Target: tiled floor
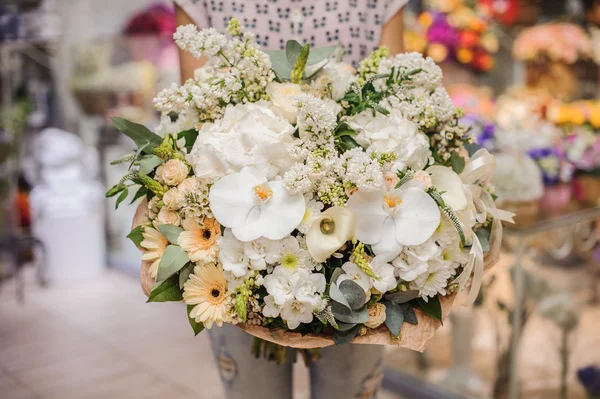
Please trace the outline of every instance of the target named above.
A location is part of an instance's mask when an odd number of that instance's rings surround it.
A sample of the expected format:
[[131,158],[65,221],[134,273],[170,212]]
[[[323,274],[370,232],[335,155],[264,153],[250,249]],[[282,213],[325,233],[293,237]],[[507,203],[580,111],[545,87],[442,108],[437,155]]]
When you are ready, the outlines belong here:
[[[136,280],[115,270],[108,270],[104,275],[93,281],[82,283],[71,283],[49,288],[41,288],[34,284],[32,275],[27,274],[26,303],[17,303],[12,281],[0,286],[0,399],[101,399],[105,398],[150,399],[166,398],[171,399],[215,399],[224,397],[217,372],[213,364],[207,335],[193,336],[181,304],[147,304]],[[307,376],[303,368],[298,367],[295,375],[296,399],[307,399]]]

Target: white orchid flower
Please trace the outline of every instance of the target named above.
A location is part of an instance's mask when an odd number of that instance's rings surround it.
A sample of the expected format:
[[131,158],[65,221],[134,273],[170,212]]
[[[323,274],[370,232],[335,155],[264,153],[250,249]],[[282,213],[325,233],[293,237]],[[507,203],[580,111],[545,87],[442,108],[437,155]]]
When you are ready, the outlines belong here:
[[213,185],[209,193],[210,207],[214,216],[222,226],[231,228],[234,236],[240,241],[247,242],[263,237],[273,240],[282,239],[291,233],[296,228],[303,218],[306,206],[304,197],[300,195],[290,195],[284,187],[282,181],[267,181],[266,176],[255,169],[245,168],[238,173],[231,174],[222,178]]
[[350,197],[347,203],[347,208],[353,211],[357,220],[356,236],[361,242],[371,245],[375,254],[380,256],[387,261],[391,261],[399,255],[405,245],[420,245],[431,237],[439,225],[441,216],[437,204],[423,189],[421,185],[408,182],[399,188],[390,191],[370,192],[357,192]]

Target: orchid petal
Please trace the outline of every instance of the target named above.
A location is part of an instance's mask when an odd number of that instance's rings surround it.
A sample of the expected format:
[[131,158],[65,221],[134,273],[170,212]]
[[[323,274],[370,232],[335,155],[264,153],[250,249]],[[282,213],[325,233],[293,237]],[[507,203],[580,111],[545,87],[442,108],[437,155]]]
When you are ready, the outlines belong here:
[[[238,225],[245,220],[252,209],[255,205],[251,194],[253,186],[263,183],[252,174],[245,169],[239,173],[228,175],[222,178],[213,185],[209,193],[210,207],[214,216],[220,224],[226,227],[232,227]],[[247,193],[247,195],[240,195],[240,193]]]
[[296,195],[290,195],[284,187],[282,181],[274,181],[269,183],[270,187],[273,192],[272,198],[261,207],[261,213],[260,218],[264,221],[262,235],[266,238],[273,240],[277,240],[282,239],[291,233],[301,222],[306,209],[306,205],[304,197],[300,194]]
[[408,189],[400,189],[398,190],[403,202],[398,211],[394,216],[395,225],[396,239],[400,244],[412,246],[415,245],[421,245],[431,237],[439,225],[441,216],[438,206],[432,198],[425,192],[416,188],[410,188]]
[[381,230],[382,234],[380,241],[372,245],[373,252],[384,261],[389,262],[398,256],[403,249],[403,245],[399,243],[396,237],[396,226],[393,218],[388,216]]
[[346,205],[347,208],[353,211],[356,216],[357,223],[356,232],[356,237],[362,242],[366,244],[374,244],[380,241],[384,233],[383,228],[384,223],[388,215],[383,209],[382,204],[383,192],[357,192],[350,197]]
[[426,169],[431,175],[432,185],[442,192],[442,197],[447,205],[456,211],[464,210],[468,204],[467,199],[464,193],[463,183],[459,175],[458,175],[450,168],[436,165]]

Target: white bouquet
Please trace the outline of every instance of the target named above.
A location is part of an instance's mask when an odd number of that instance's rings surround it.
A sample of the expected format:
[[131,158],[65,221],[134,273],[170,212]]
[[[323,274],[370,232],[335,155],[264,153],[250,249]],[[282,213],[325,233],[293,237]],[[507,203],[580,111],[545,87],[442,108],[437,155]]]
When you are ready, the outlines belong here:
[[149,301],[186,301],[190,322],[196,331],[225,323],[237,324],[259,336],[276,341],[276,329],[283,345],[310,347],[357,342],[376,333],[387,337],[370,343],[397,342],[401,332],[414,331],[412,345],[404,333],[399,343],[422,350],[427,337],[417,329],[440,325],[443,305],[471,281],[470,301],[476,298],[484,269],[484,255],[492,247],[497,253],[503,221],[512,216],[497,209],[488,184],[494,169],[494,157],[481,148],[469,156],[467,129],[458,123],[461,113],[454,107],[443,85],[440,67],[416,53],[388,56],[387,48],[378,49],[361,63],[358,71],[329,58],[337,46],[314,49],[289,40],[284,52],[261,51],[235,19],[230,22],[228,38],[212,29],[198,30],[193,25],[180,27],[174,37],[178,45],[197,57],[206,56],[209,62],[181,87],[175,85],[159,94],[154,103],[164,117],[156,132],[116,117],[115,125],[135,141],[139,150],[118,162],[131,162],[131,172],[106,194],[124,201],[131,186],[140,186],[134,198],[146,197],[140,223],[129,236],[143,250],[144,274],[150,276]]

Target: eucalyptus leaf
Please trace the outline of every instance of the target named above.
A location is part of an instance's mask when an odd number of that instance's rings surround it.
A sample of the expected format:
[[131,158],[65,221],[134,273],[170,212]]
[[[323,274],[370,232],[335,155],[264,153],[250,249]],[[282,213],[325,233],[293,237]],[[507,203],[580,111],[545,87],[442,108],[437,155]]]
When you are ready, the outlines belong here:
[[356,326],[356,323],[348,323],[338,322],[337,325],[338,325],[337,330],[340,331],[347,331]]
[[189,262],[189,258],[185,251],[180,247],[172,245],[169,245],[165,250],[162,257],[158,267],[157,282],[161,282],[169,278],[174,275]]
[[194,265],[193,263],[189,263],[182,269],[181,270],[179,274],[179,285],[182,290],[185,283],[189,278],[190,274],[192,274],[194,269]]
[[465,159],[456,152],[453,152],[450,159],[451,164],[452,168],[455,173],[460,174],[462,173],[465,167]]
[[367,300],[365,292],[362,287],[352,280],[344,280],[339,284],[339,288],[342,293],[346,299],[352,310],[358,310],[365,304]]
[[289,80],[291,76],[291,72],[293,67],[288,61],[285,52],[264,50],[264,51],[270,58],[273,70],[277,76],[281,80]]
[[309,66],[316,64],[328,59],[333,53],[336,49],[338,45],[329,46],[316,48],[311,49],[308,59],[307,64]]
[[345,323],[364,323],[368,322],[369,318],[369,313],[366,305],[360,309],[356,311],[352,311],[347,308],[346,307],[335,302],[332,302],[331,305],[332,309],[335,319]]
[[139,165],[139,173],[146,175],[150,174],[156,167],[163,163],[163,160],[155,155],[151,154],[152,155],[146,155],[141,158]]
[[119,117],[113,117],[112,119],[113,123],[117,129],[129,137],[135,142],[139,149],[143,148],[143,152],[150,154],[153,148],[160,145],[163,141],[161,137],[147,129],[145,126],[135,123]]
[[356,325],[356,326],[346,331],[340,331],[336,330],[332,335],[332,338],[336,345],[339,346],[348,344],[355,338],[358,333],[360,329],[360,325]]
[[190,314],[192,310],[196,305],[187,305],[187,308],[188,320],[190,324],[193,329],[195,336],[196,336],[205,329],[203,323],[200,323],[196,322],[194,318],[190,317]]
[[312,65],[305,66],[303,77],[305,79],[310,79],[324,67],[330,62],[326,59],[316,64]]
[[418,320],[414,311],[413,305],[405,303],[400,305],[402,309],[404,316],[404,321],[409,324],[418,325]]
[[135,201],[144,196],[148,193],[148,191],[145,186],[140,186],[140,188],[138,189],[130,203],[131,204],[133,204]]
[[468,151],[469,157],[473,156],[477,151],[483,148],[483,147],[475,143],[470,143],[472,144],[465,144],[464,146],[467,151]]
[[482,247],[483,252],[489,252],[490,250],[490,242],[489,244],[490,233],[487,229],[483,228],[481,228],[477,230],[476,229],[475,233],[479,240]]
[[169,224],[162,224],[158,226],[158,230],[168,239],[171,244],[178,245],[177,242],[179,236],[183,230],[181,227]]
[[125,188],[121,193],[117,199],[116,201],[115,208],[116,210],[122,202],[126,199],[129,193],[129,192],[128,188]]
[[398,337],[400,334],[404,321],[404,313],[401,306],[393,303],[386,303],[386,317],[385,324],[393,336]]
[[181,290],[179,287],[178,280],[177,276],[173,276],[160,283],[155,284],[151,292],[147,302],[161,302],[180,301],[183,299]]
[[329,296],[331,300],[336,302],[344,306],[350,310],[351,310],[350,304],[348,302],[343,294],[335,283],[332,283],[329,288]]
[[338,283],[337,282],[338,278],[342,275],[346,273],[345,272],[341,267],[336,267],[338,268],[335,268],[332,274],[331,280],[332,284]]
[[419,308],[421,308],[425,314],[434,319],[440,321],[443,325],[442,318],[442,310],[440,301],[437,295],[428,299],[428,302],[425,302],[422,298],[418,298],[416,303],[418,304]]
[[141,243],[144,239],[143,234],[143,227],[140,225],[131,230],[131,231],[127,236],[127,238],[131,240],[135,245],[139,247]]
[[286,58],[290,65],[295,65],[298,57],[300,55],[303,46],[297,41],[295,40],[288,40],[286,43],[286,47],[285,52]]
[[410,301],[418,297],[420,291],[416,290],[408,290],[410,291],[399,292],[388,294],[384,296],[386,300],[395,304],[402,304]]

